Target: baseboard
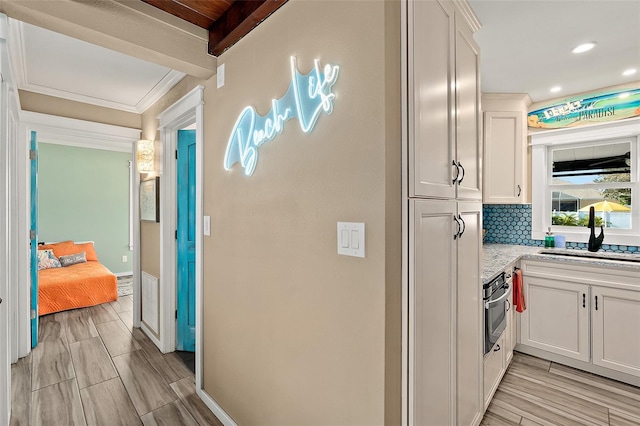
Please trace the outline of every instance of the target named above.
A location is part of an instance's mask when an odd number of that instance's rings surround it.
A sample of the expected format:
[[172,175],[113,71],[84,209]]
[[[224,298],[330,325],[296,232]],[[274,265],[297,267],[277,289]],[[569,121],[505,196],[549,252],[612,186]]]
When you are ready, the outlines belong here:
[[234,421],[217,403],[204,389],[196,389],[196,393],[219,420],[226,426],[238,426]]
[[127,272],[115,273],[116,277],[131,276],[133,275],[133,271],[129,271],[131,272]]
[[147,336],[158,348],[162,353],[161,344],[159,340],[143,321],[140,322],[141,329]]

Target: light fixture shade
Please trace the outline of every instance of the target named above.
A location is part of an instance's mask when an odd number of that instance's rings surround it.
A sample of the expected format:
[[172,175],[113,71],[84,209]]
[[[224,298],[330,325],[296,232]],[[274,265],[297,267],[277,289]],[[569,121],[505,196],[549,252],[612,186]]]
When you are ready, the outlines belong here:
[[155,145],[154,141],[150,140],[138,140],[136,147],[136,160],[138,173],[155,173]]

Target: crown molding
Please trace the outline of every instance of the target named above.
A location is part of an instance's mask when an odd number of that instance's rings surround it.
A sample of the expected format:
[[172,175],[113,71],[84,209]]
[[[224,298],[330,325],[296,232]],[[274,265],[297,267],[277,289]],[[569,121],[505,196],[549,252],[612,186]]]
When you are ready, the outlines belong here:
[[27,111],[20,111],[20,121],[30,130],[36,130],[39,142],[46,143],[122,152],[132,152],[132,147],[140,138],[140,129],[136,129],[62,117]]
[[103,107],[134,113],[140,114],[160,99],[176,84],[184,78],[186,74],[175,70],[171,70],[141,99],[135,104],[122,103],[76,93],[31,83],[28,76],[26,58],[26,47],[24,33],[24,25],[21,21],[10,20],[9,50],[13,72],[18,89],[55,97]]

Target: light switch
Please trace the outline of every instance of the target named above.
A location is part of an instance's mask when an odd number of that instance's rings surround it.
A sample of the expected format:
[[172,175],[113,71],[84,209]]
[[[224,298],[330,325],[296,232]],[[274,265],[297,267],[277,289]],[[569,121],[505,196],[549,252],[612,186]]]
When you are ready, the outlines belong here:
[[337,238],[338,254],[359,257],[365,258],[365,230],[364,223],[338,222],[337,227]]
[[203,219],[203,234],[206,236],[210,236],[210,216],[204,216]]
[[342,231],[341,229],[340,246],[343,248],[348,248],[350,244],[349,233],[349,231],[345,229],[343,229]]
[[218,89],[225,85],[225,64],[222,64],[217,67],[217,87]]
[[354,249],[358,249],[359,247],[359,231],[357,230],[351,230],[351,238],[350,247]]

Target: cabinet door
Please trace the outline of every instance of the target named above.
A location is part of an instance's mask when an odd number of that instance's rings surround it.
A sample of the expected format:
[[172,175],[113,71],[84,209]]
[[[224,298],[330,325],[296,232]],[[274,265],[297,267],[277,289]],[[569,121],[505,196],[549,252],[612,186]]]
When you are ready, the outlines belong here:
[[452,89],[454,14],[451,4],[447,2],[431,1],[409,1],[408,6],[408,67],[409,123],[409,186],[410,196],[427,197],[456,198],[456,186],[453,181],[455,168],[451,165],[455,155],[452,109],[453,98]]
[[589,286],[584,284],[578,284],[565,281],[526,276],[524,275],[524,286],[526,309],[521,315],[521,344],[530,346],[579,360],[588,362],[590,345],[589,338]]
[[461,234],[457,239],[457,391],[457,424],[462,426],[479,424],[483,412],[482,389],[482,355],[483,351],[481,285],[481,269],[482,257],[481,252],[482,206],[480,202],[458,202],[458,209],[459,219],[462,225]]
[[523,189],[524,164],[523,159],[523,133],[522,112],[484,112],[484,176],[483,203],[521,203],[524,196]]
[[484,398],[484,409],[488,406],[500,382],[505,367],[504,344],[504,333],[498,340],[492,349],[484,358],[483,392]]
[[455,81],[456,113],[456,155],[462,169],[457,190],[457,198],[482,200],[482,155],[483,155],[480,120],[479,59],[479,48],[475,42],[471,31],[462,17],[456,17],[455,54],[455,63],[456,77]]
[[409,423],[419,425],[448,425],[455,424],[455,368],[456,352],[455,327],[456,267],[454,234],[458,231],[454,218],[456,214],[456,201],[420,200],[410,200],[409,269]]
[[636,292],[617,289],[592,286],[592,331],[593,363],[597,365],[615,370],[635,376],[640,376],[640,292]]
[[[512,304],[512,295],[505,301],[506,309],[507,309],[506,316],[507,321],[506,326],[504,333],[505,359],[505,366],[508,366],[511,361],[513,354],[513,349],[515,346],[515,342],[513,332],[515,328],[515,319],[513,315],[514,310]],[[513,283],[512,279],[507,281],[511,289],[511,294],[513,294]]]

